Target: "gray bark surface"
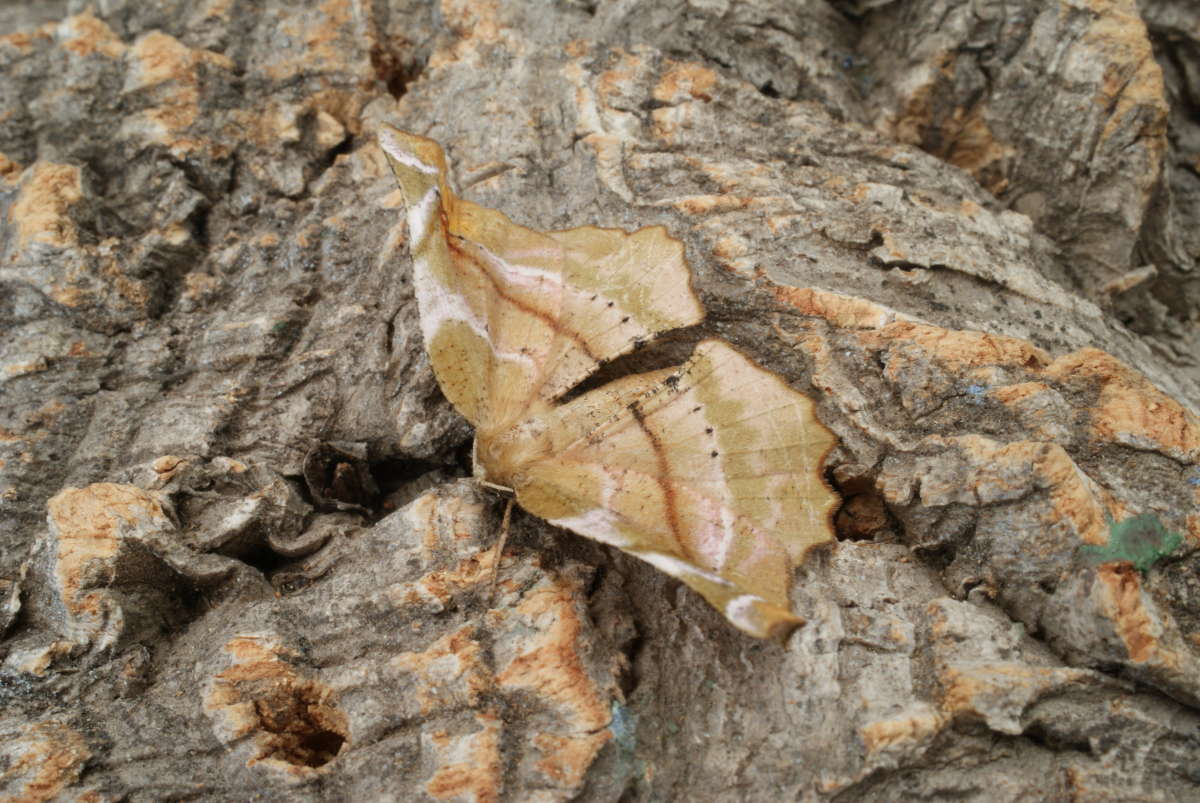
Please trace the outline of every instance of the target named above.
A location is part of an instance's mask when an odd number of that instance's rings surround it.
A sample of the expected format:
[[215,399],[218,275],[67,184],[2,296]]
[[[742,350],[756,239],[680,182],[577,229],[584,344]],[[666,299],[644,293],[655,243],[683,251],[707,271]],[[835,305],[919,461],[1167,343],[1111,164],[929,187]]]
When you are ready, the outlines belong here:
[[[16,800],[1182,800],[1200,797],[1200,226],[1200,10],[1184,0],[843,0],[574,1],[240,0],[68,3],[0,5],[0,795]],[[503,501],[468,480],[471,430],[441,396],[422,346],[400,199],[373,135],[383,121],[443,142],[460,194],[534,228],[663,226],[683,242],[708,319],[612,367],[609,373],[673,364],[704,336],[722,336],[814,398],[839,442],[826,467],[843,500],[836,541],[796,573],[792,603],[809,622],[784,645],[745,638],[685,586],[632,558],[516,511],[494,594],[489,591]]]

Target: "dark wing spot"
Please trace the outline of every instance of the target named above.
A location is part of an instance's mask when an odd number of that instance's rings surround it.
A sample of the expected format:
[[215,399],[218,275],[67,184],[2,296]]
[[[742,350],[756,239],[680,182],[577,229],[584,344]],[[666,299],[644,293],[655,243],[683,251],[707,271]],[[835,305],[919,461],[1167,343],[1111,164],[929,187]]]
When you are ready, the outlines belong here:
[[677,375],[672,375],[664,378],[664,383],[669,389],[673,390],[677,389],[680,379]]
[[714,431],[712,427],[706,427],[705,429],[705,433],[711,435]]
[[695,406],[691,411],[693,413],[698,412],[703,408],[700,406]]
[[711,453],[711,457],[714,458],[718,457],[718,451],[714,450]]
[[615,305],[615,302],[610,300],[610,301],[607,302],[607,307],[611,308],[612,307]]
[[630,318],[630,316],[624,316],[621,320],[622,325],[623,324],[629,322]]

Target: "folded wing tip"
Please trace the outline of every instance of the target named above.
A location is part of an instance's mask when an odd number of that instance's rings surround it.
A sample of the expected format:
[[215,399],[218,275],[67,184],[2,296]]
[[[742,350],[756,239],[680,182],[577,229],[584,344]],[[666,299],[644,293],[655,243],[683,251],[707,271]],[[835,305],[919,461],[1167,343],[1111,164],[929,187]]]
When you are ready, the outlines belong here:
[[790,611],[770,603],[757,596],[750,594],[743,594],[727,601],[722,612],[729,621],[741,630],[754,637],[783,642],[793,632],[806,624],[806,620]]
[[437,142],[422,136],[404,131],[387,123],[380,123],[377,133],[377,141],[394,166],[400,166],[430,175],[438,175],[444,173],[446,169],[444,151]]

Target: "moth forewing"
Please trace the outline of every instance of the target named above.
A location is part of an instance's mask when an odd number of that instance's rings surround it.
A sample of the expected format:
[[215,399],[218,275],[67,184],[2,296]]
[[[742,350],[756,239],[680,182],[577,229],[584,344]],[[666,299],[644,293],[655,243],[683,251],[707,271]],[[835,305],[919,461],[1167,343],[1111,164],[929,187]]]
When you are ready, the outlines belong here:
[[[807,399],[721,341],[702,341],[689,361],[678,370],[626,377],[559,407],[553,431],[561,435],[553,456],[530,467],[526,483],[515,488],[521,506],[553,523],[635,554],[693,587],[742,629],[761,637],[801,621],[789,611],[788,587],[795,562],[811,547],[832,539],[828,516],[836,499],[821,475],[821,462],[835,440],[815,419]],[[790,518],[794,500],[811,497],[819,490],[817,526],[808,525],[812,517]],[[725,458],[724,451],[758,454],[754,461]],[[726,376],[737,378],[728,389],[721,384]],[[737,617],[725,609],[737,599]]]
[[591,227],[544,233],[515,224],[500,212],[458,199],[449,188],[444,155],[436,142],[384,126],[379,138],[407,201],[415,287],[426,347],[437,379],[449,401],[477,428],[472,464],[481,483],[513,492],[520,506],[550,522],[631,553],[694,588],[741,630],[759,637],[781,636],[804,621],[789,610],[788,589],[793,567],[812,546],[833,539],[829,514],[838,500],[823,479],[822,464],[835,439],[816,418],[813,402],[720,340],[703,340],[682,367],[624,377],[563,404],[560,398],[600,366],[664,331],[700,322],[704,311],[693,289],[682,244],[658,225],[631,232]]

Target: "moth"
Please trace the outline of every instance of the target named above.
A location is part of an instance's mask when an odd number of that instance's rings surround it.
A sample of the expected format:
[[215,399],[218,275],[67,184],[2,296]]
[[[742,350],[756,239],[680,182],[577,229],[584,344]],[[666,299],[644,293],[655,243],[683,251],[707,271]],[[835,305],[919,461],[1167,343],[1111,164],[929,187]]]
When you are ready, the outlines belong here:
[[698,323],[704,316],[680,242],[659,225],[630,232],[589,226],[545,233],[516,224],[501,212],[459,198],[450,190],[445,154],[435,141],[382,125],[378,138],[405,198],[416,295],[424,341],[435,375],[447,399],[475,428],[473,468],[477,481],[509,491],[523,509],[551,523],[633,554],[693,588],[739,629],[758,637],[782,637],[805,621],[790,610],[788,591],[792,570],[812,547],[832,540],[831,516],[838,499],[823,477],[822,463],[836,439],[815,417],[813,402],[718,338],[701,341],[683,366],[623,377],[565,402],[561,399],[599,367],[665,331]]

